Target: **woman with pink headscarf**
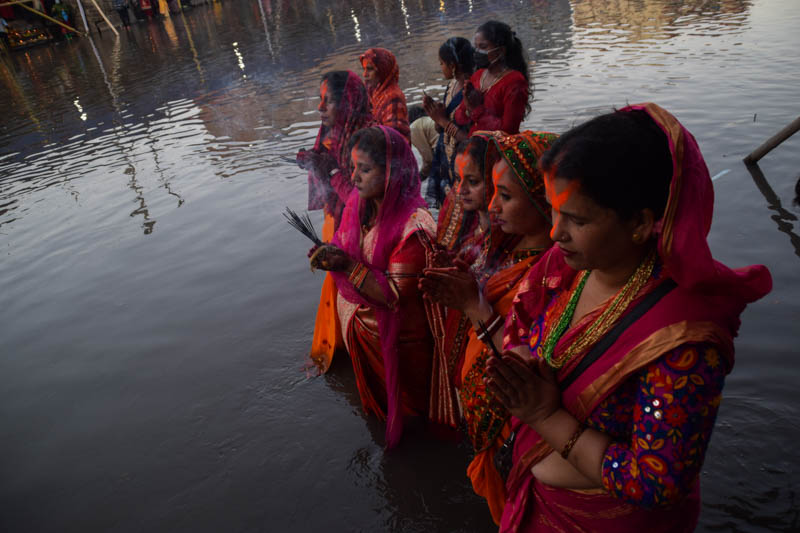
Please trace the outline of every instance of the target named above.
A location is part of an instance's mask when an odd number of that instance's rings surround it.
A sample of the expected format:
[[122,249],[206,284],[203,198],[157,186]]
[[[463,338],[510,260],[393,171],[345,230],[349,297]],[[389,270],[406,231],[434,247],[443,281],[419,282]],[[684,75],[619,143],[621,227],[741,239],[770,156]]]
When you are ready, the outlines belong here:
[[410,143],[410,129],[405,95],[398,85],[399,77],[399,68],[395,56],[388,50],[381,48],[370,48],[359,58],[364,72],[364,81],[368,89],[372,113],[377,123],[383,125],[391,127],[400,132]]
[[386,446],[391,447],[397,444],[401,436],[404,416],[427,414],[429,398],[433,343],[423,301],[416,284],[426,264],[426,243],[434,236],[436,225],[420,194],[420,181],[416,162],[409,145],[396,130],[383,126],[361,129],[351,139],[354,189],[347,200],[340,225],[331,244],[321,246],[312,252],[311,266],[330,271],[338,289],[336,307],[346,346],[351,357],[360,396],[364,409],[386,420]]
[[552,209],[554,246],[536,265],[522,283],[508,315],[503,339],[505,355],[488,360],[488,387],[511,413],[513,432],[496,457],[496,464],[510,467],[500,531],[690,532],[696,527],[700,509],[699,477],[721,399],[724,380],[734,365],[734,341],[744,307],[772,290],[769,270],[759,265],[732,270],[712,258],[706,239],[712,220],[713,186],[695,139],[672,115],[654,104],[641,104],[595,118],[563,134],[541,159],[547,197]]
[[[345,203],[353,188],[350,178],[350,139],[357,130],[372,124],[367,93],[364,84],[356,74],[350,71],[330,71],[323,75],[320,86],[320,102],[318,107],[321,123],[313,148],[309,150],[300,150],[296,155],[297,164],[308,171],[308,210],[324,210],[324,223],[322,229],[323,242],[330,242],[340,222]],[[336,349],[344,347],[337,316],[335,312],[336,288],[332,277],[328,275],[323,283],[315,324],[310,356],[321,372],[329,370]]]

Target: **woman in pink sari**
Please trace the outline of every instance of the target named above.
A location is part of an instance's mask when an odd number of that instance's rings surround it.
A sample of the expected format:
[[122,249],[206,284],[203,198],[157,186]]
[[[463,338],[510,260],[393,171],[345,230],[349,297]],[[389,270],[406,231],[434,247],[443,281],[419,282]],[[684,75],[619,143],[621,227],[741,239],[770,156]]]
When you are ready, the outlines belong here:
[[541,161],[553,217],[552,237],[556,244],[537,264],[523,282],[511,308],[504,332],[505,355],[489,359],[488,387],[514,416],[506,501],[500,531],[543,531],[687,532],[695,529],[700,509],[699,476],[721,398],[725,375],[731,371],[740,314],[747,304],[764,296],[771,288],[771,276],[763,265],[732,270],[712,258],[706,239],[712,219],[713,187],[697,143],[673,116],[654,104],[641,104],[594,119],[562,135]]
[[339,292],[336,306],[346,345],[352,361],[360,396],[365,410],[387,421],[386,444],[389,449],[397,444],[402,433],[403,417],[407,415],[426,415],[428,406],[433,343],[422,298],[416,284],[426,263],[425,242],[429,242],[435,231],[435,224],[420,194],[420,181],[416,162],[410,146],[396,130],[381,126],[362,129],[351,139],[354,189],[349,197],[332,244],[320,247],[312,254],[311,265],[331,272]]
[[[318,107],[321,123],[313,148],[309,150],[300,150],[295,157],[299,166],[308,170],[308,210],[324,209],[324,223],[322,229],[323,242],[330,242],[340,222],[344,205],[353,188],[350,178],[351,159],[349,142],[352,135],[358,130],[372,124],[366,88],[358,76],[350,71],[330,71],[323,76],[320,86],[320,103]],[[327,275],[322,286],[310,356],[321,372],[329,370],[336,349],[344,347],[339,322],[335,311],[336,289],[332,276]]]

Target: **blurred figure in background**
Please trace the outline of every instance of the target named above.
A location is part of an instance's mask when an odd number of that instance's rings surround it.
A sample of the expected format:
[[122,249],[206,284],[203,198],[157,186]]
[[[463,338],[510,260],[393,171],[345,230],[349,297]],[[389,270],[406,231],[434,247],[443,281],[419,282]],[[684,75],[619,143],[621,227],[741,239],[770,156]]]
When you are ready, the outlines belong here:
[[364,80],[368,90],[371,106],[371,111],[376,123],[394,128],[410,143],[410,131],[407,106],[405,95],[398,85],[399,77],[399,68],[395,56],[388,50],[381,48],[369,48],[360,58]]
[[433,199],[436,206],[441,205],[448,191],[460,178],[454,170],[455,147],[459,142],[467,139],[470,123],[458,123],[455,119],[455,111],[462,102],[464,85],[474,71],[473,50],[471,43],[466,39],[459,37],[453,37],[444,42],[439,49],[439,62],[443,77],[449,81],[442,102],[438,102],[426,95],[422,102],[429,117],[427,121],[435,123],[440,134],[432,156],[430,175],[432,179],[428,183],[427,196]]

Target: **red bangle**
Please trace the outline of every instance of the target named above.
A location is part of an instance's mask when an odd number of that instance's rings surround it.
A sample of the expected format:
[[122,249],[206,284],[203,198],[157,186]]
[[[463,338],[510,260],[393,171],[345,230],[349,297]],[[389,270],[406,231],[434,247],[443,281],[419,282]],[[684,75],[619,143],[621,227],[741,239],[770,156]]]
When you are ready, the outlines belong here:
[[364,283],[369,270],[365,265],[361,263],[357,263],[353,268],[348,278],[348,279],[353,285],[357,290],[360,290]]

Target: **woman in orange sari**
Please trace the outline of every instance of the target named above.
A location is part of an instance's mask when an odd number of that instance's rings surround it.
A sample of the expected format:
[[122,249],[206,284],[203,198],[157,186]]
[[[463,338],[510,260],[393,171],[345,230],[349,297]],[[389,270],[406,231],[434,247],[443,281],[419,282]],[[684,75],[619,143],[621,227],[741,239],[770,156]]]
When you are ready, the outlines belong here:
[[[358,76],[351,71],[331,71],[324,75],[321,82],[319,111],[321,123],[313,149],[299,151],[296,158],[299,166],[308,170],[308,210],[324,209],[324,223],[322,229],[323,242],[330,242],[340,222],[344,205],[352,190],[350,179],[350,155],[349,140],[356,131],[372,123],[366,89]],[[326,275],[321,292],[310,356],[321,372],[327,371],[330,366],[335,350],[344,347],[340,328],[335,310],[336,288],[331,276]]]
[[542,159],[547,197],[552,205],[554,246],[530,272],[521,285],[505,327],[505,355],[488,360],[488,388],[512,414],[513,450],[501,531],[693,532],[700,510],[699,476],[721,398],[725,375],[733,368],[733,343],[744,307],[771,291],[771,277],[763,265],[732,270],[712,258],[706,239],[712,220],[713,186],[696,141],[671,114],[653,104],[640,104],[596,118],[563,134]]
[[397,129],[410,144],[410,129],[406,99],[404,94],[398,84],[399,78],[399,68],[395,57],[390,51],[383,48],[369,48],[360,58],[361,65],[364,70],[364,81],[368,89],[371,106],[371,111],[377,124],[388,126]]
[[491,352],[482,339],[500,331],[520,282],[545,251],[553,244],[550,238],[549,207],[544,197],[544,182],[537,167],[539,158],[557,137],[553,134],[527,131],[516,135],[495,134],[492,141],[501,157],[492,170],[494,194],[490,208],[500,231],[493,231],[493,236],[502,236],[507,243],[512,236],[513,246],[487,246],[472,273],[457,269],[428,269],[422,282],[430,297],[447,305],[451,313],[467,317],[471,325],[467,330],[463,363],[456,366],[460,403],[475,455],[467,470],[476,493],[486,498],[493,518],[499,525],[505,499],[504,483],[493,462],[494,456],[510,432],[508,411],[487,392],[484,382],[486,362]]
[[435,230],[434,222],[420,194],[420,181],[416,163],[410,146],[398,132],[385,126],[362,129],[351,139],[354,189],[349,196],[340,225],[332,243],[318,248],[312,255],[312,266],[331,271],[338,290],[337,310],[347,348],[352,361],[359,392],[364,409],[387,421],[386,444],[388,448],[395,446],[401,437],[404,416],[427,414],[433,344],[421,295],[416,286],[426,261],[424,242],[429,242]]

